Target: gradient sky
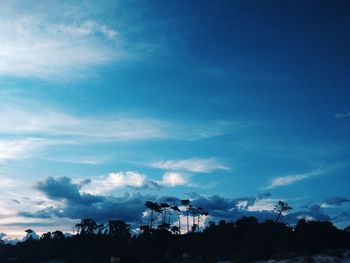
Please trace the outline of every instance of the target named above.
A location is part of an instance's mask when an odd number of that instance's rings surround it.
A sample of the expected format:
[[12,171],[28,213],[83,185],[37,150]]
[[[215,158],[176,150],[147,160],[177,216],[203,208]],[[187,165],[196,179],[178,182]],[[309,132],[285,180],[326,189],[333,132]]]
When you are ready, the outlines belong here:
[[262,220],[274,216],[272,210],[278,200],[285,200],[295,209],[283,219],[291,224],[300,218],[331,220],[340,228],[350,224],[350,25],[350,5],[348,1],[184,1],[37,1],[2,0],[0,5],[0,231],[12,238],[23,236],[25,228],[31,228],[39,233],[59,229],[69,232],[80,218],[91,217],[100,222],[120,218],[135,224],[140,222],[145,200],[159,201],[171,198],[188,198],[209,211],[209,220],[225,219],[231,221],[243,215],[253,215]]

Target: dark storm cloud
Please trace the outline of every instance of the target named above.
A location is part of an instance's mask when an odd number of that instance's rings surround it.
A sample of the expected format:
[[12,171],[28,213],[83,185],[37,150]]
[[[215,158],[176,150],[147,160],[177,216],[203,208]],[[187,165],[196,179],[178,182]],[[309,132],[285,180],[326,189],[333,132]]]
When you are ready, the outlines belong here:
[[316,212],[320,212],[321,208],[322,208],[321,205],[317,204],[313,204],[315,205],[312,205],[308,207],[310,211]]
[[200,207],[204,207],[208,210],[226,210],[238,208],[239,205],[241,207],[239,208],[247,209],[255,204],[256,201],[269,198],[272,195],[269,193],[259,194],[258,196],[254,197],[255,196],[249,197],[243,197],[231,199],[227,198],[221,197],[218,195],[214,195],[209,197],[205,197],[195,193],[191,193],[191,197],[192,196],[196,198],[192,201],[195,206]]
[[71,178],[67,177],[61,177],[57,178],[49,177],[43,181],[39,181],[36,185],[36,188],[47,196],[50,200],[63,200],[69,203],[79,205],[83,204],[88,205],[98,202],[102,202],[104,198],[103,196],[97,196],[83,193],[82,195],[79,191],[82,185],[75,183],[73,183]]
[[19,215],[27,217],[37,217],[42,218],[59,217],[63,217],[75,219],[92,218],[98,221],[106,221],[112,219],[122,219],[131,223],[140,221],[144,210],[144,204],[146,200],[152,200],[156,197],[150,196],[143,196],[139,194],[131,194],[127,193],[120,197],[111,196],[93,195],[80,192],[81,184],[75,183],[68,177],[62,177],[58,178],[48,177],[48,178],[37,183],[36,188],[50,199],[55,201],[58,200],[62,203],[57,207],[51,206],[44,209],[38,210],[32,213],[24,212],[19,213]]
[[344,204],[342,203],[350,202],[350,200],[346,198],[342,197],[331,197],[325,200],[326,204],[331,205],[336,205],[338,206]]
[[260,221],[264,221],[267,219],[271,219],[275,217],[275,213],[270,211],[249,211],[248,209],[254,205],[258,200],[269,198],[272,194],[268,193],[261,194],[255,197],[243,197],[231,199],[222,197],[218,195],[214,195],[209,197],[202,196],[195,193],[191,193],[191,196],[195,196],[197,198],[192,201],[192,205],[198,207],[202,207],[208,212],[212,219],[216,220],[225,219],[223,220],[235,221],[245,216],[252,216],[256,217]]
[[[42,181],[38,182],[36,186],[38,190],[45,194],[50,200],[61,200],[60,204],[56,206],[50,206],[32,213],[24,212],[19,213],[20,216],[29,217],[47,218],[56,217],[76,219],[88,218],[92,218],[98,222],[105,222],[112,219],[121,219],[135,225],[140,223],[143,213],[146,209],[144,205],[146,201],[154,201],[159,203],[166,202],[175,205],[180,203],[180,199],[172,196],[162,196],[142,195],[139,193],[126,193],[121,196],[107,196],[87,194],[80,192],[81,184],[72,182],[71,178],[66,177],[56,178],[50,177]],[[277,214],[269,209],[257,211],[253,207],[259,200],[271,198],[271,193],[260,194],[256,196],[230,199],[217,195],[206,197],[195,193],[191,193],[191,205],[195,207],[202,207],[210,214],[210,220],[218,221],[222,219],[233,222],[245,216],[254,216],[261,222],[270,219],[275,219]],[[330,220],[330,217],[322,212],[320,205],[307,205],[303,211],[292,211],[286,215],[281,217],[281,221],[291,224],[296,224],[298,220],[304,218],[308,220]],[[331,203],[341,202],[346,202],[347,199],[330,198]]]
[[337,215],[332,218],[332,222],[337,222],[335,223],[340,222],[349,221],[350,219],[350,214],[347,212],[342,212],[341,214]]
[[[175,205],[180,203],[180,199],[172,196],[163,196],[157,197],[148,195],[142,195],[138,193],[130,194],[127,193],[120,197],[112,196],[93,195],[80,192],[81,184],[73,182],[71,178],[67,177],[63,177],[57,178],[50,177],[37,183],[36,188],[52,200],[61,200],[60,206],[50,206],[32,213],[24,212],[20,213],[21,216],[46,218],[55,217],[63,217],[75,219],[88,218],[92,218],[98,221],[106,221],[112,219],[122,219],[131,223],[140,221],[145,208],[144,203],[148,200],[153,200],[159,203],[166,202]],[[196,198],[192,200],[191,204],[196,207],[203,207],[213,217],[231,220],[238,220],[241,216],[250,215],[256,216],[261,219],[265,219],[271,217],[270,212],[252,212],[246,211],[247,208],[254,205],[255,201],[264,198],[270,197],[270,194],[264,194],[257,197],[247,197],[232,199],[226,198],[216,195],[205,197],[192,192],[191,196]],[[237,203],[245,201],[244,207],[237,208]]]

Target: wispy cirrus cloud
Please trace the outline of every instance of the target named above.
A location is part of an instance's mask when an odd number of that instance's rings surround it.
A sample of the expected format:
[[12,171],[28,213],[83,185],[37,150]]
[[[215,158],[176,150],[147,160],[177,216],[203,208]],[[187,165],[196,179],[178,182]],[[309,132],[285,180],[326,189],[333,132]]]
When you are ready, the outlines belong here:
[[[0,106],[0,134],[6,135],[39,137],[41,136],[70,137],[80,141],[99,142],[134,140],[164,139],[185,140],[192,140],[203,139],[218,136],[229,133],[233,130],[234,124],[230,122],[216,121],[190,124],[175,122],[157,118],[138,116],[129,116],[122,114],[118,114],[107,116],[81,117],[38,104],[33,102],[22,100],[10,100],[10,103],[5,103]],[[201,165],[209,168],[215,166],[215,160],[191,160],[199,169]],[[181,165],[181,160],[179,165],[186,166],[188,162],[185,160]]]
[[[75,15],[69,11],[70,7],[69,2],[63,3],[53,2],[48,7],[43,3],[35,3],[27,8],[23,8],[21,4],[16,1],[5,1],[1,2],[0,21],[2,25],[0,31],[0,75],[19,76],[41,78],[45,79],[60,76],[60,78],[77,76],[77,75],[92,67],[112,62],[124,57],[126,53],[121,44],[121,38],[116,30],[108,25],[100,23],[94,18],[89,16],[89,10],[75,7]],[[61,20],[51,15],[60,10],[62,15]],[[46,6],[45,13],[41,10]]]
[[323,174],[327,172],[329,170],[325,168],[320,168],[307,173],[294,174],[285,176],[278,177],[273,179],[267,188],[267,189],[271,189],[276,187],[290,185],[308,178],[314,176]]
[[24,159],[31,155],[33,152],[53,144],[54,143],[50,141],[45,139],[39,138],[25,138],[23,139],[14,139],[0,140],[0,161],[2,161]]
[[346,112],[348,113],[339,113],[335,114],[335,118],[339,118],[337,119],[342,118],[349,118],[350,116],[350,112]]
[[215,158],[206,158],[208,159],[200,158],[191,158],[187,159],[181,159],[161,161],[154,162],[150,164],[151,167],[166,170],[181,171],[185,171],[199,173],[209,173],[216,170],[229,170],[230,168],[225,165],[221,163]]
[[[91,145],[121,142],[153,140],[179,140],[183,141],[200,140],[230,133],[234,130],[235,124],[230,122],[216,121],[188,124],[159,118],[144,116],[132,116],[128,114],[119,113],[97,116],[81,116],[77,114],[72,114],[51,107],[38,102],[24,99],[16,93],[10,92],[0,92],[0,98],[4,103],[0,104],[0,136],[4,139],[0,140],[0,160],[10,160],[30,158],[32,156],[37,156],[39,152],[46,149],[68,144],[75,148]],[[87,164],[99,164],[108,161],[110,157],[93,154],[87,155],[82,154],[63,156],[52,155],[49,151],[46,156],[39,156],[42,159],[63,162]],[[215,160],[194,160],[196,168],[189,169],[194,171],[201,170],[215,169]],[[186,160],[182,165],[186,165]]]

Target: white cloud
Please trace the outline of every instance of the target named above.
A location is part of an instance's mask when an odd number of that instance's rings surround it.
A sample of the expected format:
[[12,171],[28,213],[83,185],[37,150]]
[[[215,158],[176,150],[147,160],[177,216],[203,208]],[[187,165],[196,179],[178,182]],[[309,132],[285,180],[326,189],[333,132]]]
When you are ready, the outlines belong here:
[[273,199],[269,198],[267,199],[259,199],[255,200],[253,204],[249,206],[248,206],[247,210],[250,211],[260,211],[258,212],[267,211],[273,211],[278,201],[277,199]]
[[76,10],[77,14],[63,15],[64,19],[59,20],[54,18],[53,14],[57,15],[59,8],[63,12],[68,10],[70,6],[60,6],[56,3],[51,8],[47,8],[44,13],[40,8],[34,8],[41,4],[35,4],[26,10],[14,1],[4,1],[1,5],[0,21],[1,25],[0,32],[0,75],[23,76],[29,77],[44,78],[55,77],[60,76],[60,78],[76,76],[78,72],[83,72],[91,67],[105,64],[118,60],[126,54],[121,45],[120,37],[115,29],[110,28],[108,25],[102,24],[80,13],[87,11],[82,9]]
[[7,108],[0,112],[0,133],[7,134],[40,134],[56,136],[70,136],[89,137],[90,139],[105,140],[117,140],[140,139],[160,138],[167,137],[168,122],[150,118],[105,117],[101,118],[81,118],[61,112],[44,108],[38,109],[34,112],[29,110],[24,110],[20,108]]
[[[185,124],[172,122],[156,118],[144,117],[125,116],[122,114],[106,116],[80,117],[50,108],[44,106],[38,103],[21,99],[16,99],[9,95],[0,94],[1,98],[7,102],[0,105],[0,134],[16,136],[56,136],[74,137],[75,141],[84,142],[101,142],[131,140],[168,139],[191,140],[207,138],[202,136],[218,136],[229,132],[226,126],[220,131],[220,125],[216,127],[215,122],[204,125],[200,123],[189,126]],[[194,159],[178,161],[180,166],[192,165],[196,166],[195,170],[202,169],[202,165],[206,170],[219,169],[226,169],[226,167],[216,163],[214,159]],[[203,134],[199,133],[200,129]]]
[[156,168],[165,170],[169,170],[184,171],[200,173],[209,173],[213,171],[220,170],[228,170],[230,169],[226,166],[220,163],[214,158],[203,159],[201,158],[191,158],[189,159],[171,160],[154,162],[149,166]]
[[164,185],[172,187],[180,185],[184,185],[188,183],[189,182],[187,177],[182,174],[178,172],[166,172],[163,176],[161,183],[163,185]]
[[335,118],[346,118],[350,117],[350,112],[346,112],[348,113],[339,113],[335,114]]
[[55,157],[57,156],[49,157],[44,157],[45,161],[46,160],[57,162],[60,162],[78,164],[97,165],[105,163],[111,160],[113,158],[102,156],[80,156],[70,155],[72,156],[60,157]]
[[104,25],[99,24],[94,21],[89,20],[87,21],[83,21],[85,22],[79,24],[75,23],[67,25],[65,24],[58,24],[52,25],[49,29],[52,33],[59,34],[70,35],[76,37],[81,37],[86,36],[93,35],[97,33],[100,33],[111,39],[115,38],[117,36],[117,32],[111,29]]
[[309,178],[309,177],[323,174],[329,170],[329,169],[326,168],[322,169],[320,168],[307,173],[297,174],[284,176],[278,177],[272,180],[270,184],[267,188],[268,189],[270,189],[281,186],[290,185],[299,181]]
[[44,139],[38,138],[25,138],[23,139],[16,139],[0,140],[0,161],[11,160],[15,160],[28,158],[31,154],[32,153],[37,150],[52,144],[53,143],[49,141]]
[[147,189],[145,188],[154,189],[158,189],[161,187],[157,183],[147,178],[146,175],[136,172],[132,171],[123,172],[111,173],[105,176],[101,176],[92,178],[88,184],[83,184],[83,191],[88,193],[95,194],[99,194],[108,193],[116,189],[123,187],[129,187],[139,189]]

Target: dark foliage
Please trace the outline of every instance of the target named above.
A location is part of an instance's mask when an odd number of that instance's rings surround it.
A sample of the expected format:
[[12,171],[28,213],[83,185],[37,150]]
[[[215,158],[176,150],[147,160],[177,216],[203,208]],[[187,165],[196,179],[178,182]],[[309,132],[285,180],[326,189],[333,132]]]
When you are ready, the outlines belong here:
[[79,234],[65,238],[61,231],[44,233],[38,241],[30,239],[24,242],[16,243],[18,245],[0,244],[0,254],[1,262],[43,262],[55,259],[61,259],[65,262],[111,262],[111,257],[120,258],[120,262],[177,262],[194,260],[198,262],[214,262],[231,259],[237,262],[250,262],[254,260],[265,260],[286,255],[314,254],[327,249],[343,249],[350,248],[350,233],[338,229],[328,222],[308,222],[304,220],[300,220],[294,229],[282,223],[276,223],[270,219],[260,224],[255,217],[245,217],[233,223],[221,221],[217,224],[211,222],[203,232],[191,232],[185,235],[179,235],[176,228],[172,235],[171,230],[163,227],[152,229],[145,226],[146,230],[136,236],[131,237],[129,225],[120,220],[109,221],[107,225],[109,230],[104,233],[98,231],[98,225],[91,219],[81,221]]
[[[301,219],[294,229],[278,221],[282,213],[291,209],[288,204],[280,201],[276,207],[277,217],[275,221],[269,220],[259,224],[258,220],[254,217],[244,217],[233,223],[228,223],[222,219],[218,224],[211,222],[201,233],[199,227],[202,216],[209,215],[203,208],[190,205],[190,200],[180,200],[181,210],[174,204],[160,203],[147,201],[145,205],[149,212],[147,224],[140,226],[138,235],[132,237],[130,225],[121,220],[111,220],[106,224],[98,224],[91,218],[82,219],[76,226],[77,234],[66,238],[61,231],[48,232],[43,234],[39,240],[34,240],[30,238],[24,242],[20,242],[14,245],[0,243],[0,262],[48,262],[52,260],[61,260],[57,262],[80,262],[85,263],[122,262],[216,262],[222,260],[232,260],[236,262],[251,262],[255,260],[265,260],[273,258],[282,258],[294,255],[318,253],[326,249],[350,249],[350,233],[336,228],[329,222],[309,222]],[[186,215],[186,222],[187,234],[181,235],[180,213]],[[27,234],[33,233],[32,229],[26,229]]]

